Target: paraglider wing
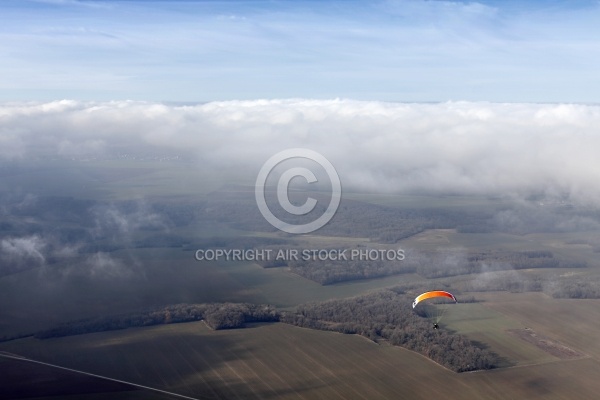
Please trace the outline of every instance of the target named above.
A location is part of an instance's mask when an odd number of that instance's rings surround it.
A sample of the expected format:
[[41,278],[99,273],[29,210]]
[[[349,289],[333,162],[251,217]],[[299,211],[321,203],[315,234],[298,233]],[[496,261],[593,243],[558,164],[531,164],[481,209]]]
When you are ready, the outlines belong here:
[[420,302],[427,299],[440,297],[444,297],[452,299],[454,302],[458,302],[457,301],[454,295],[449,292],[445,291],[430,291],[422,294],[416,297],[412,304],[412,308],[414,309],[417,305]]

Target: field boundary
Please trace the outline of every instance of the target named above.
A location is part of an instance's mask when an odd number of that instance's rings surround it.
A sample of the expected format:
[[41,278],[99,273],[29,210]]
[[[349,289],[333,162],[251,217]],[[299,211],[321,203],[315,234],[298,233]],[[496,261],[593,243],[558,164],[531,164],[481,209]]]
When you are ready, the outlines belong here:
[[105,380],[111,381],[144,389],[179,398],[190,400],[202,400],[200,399],[187,396],[143,385],[104,376],[95,374],[88,372],[65,367],[32,359],[17,355],[8,355],[12,353],[0,352],[0,357],[20,361],[27,362],[50,367],[88,376]]

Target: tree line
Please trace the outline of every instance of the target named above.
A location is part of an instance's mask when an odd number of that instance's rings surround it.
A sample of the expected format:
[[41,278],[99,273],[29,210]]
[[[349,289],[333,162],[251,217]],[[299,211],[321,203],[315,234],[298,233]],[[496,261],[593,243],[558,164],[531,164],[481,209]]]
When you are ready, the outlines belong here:
[[463,291],[472,292],[505,291],[514,293],[531,292],[543,292],[555,298],[586,299],[600,299],[600,281],[597,276],[593,275],[581,276],[567,276],[556,274],[545,273],[544,275],[531,273],[525,274],[514,271],[498,271],[496,272],[489,272],[477,275],[474,279],[458,284]]
[[[416,273],[425,278],[431,279],[473,274],[478,274],[497,271],[550,268],[584,268],[588,265],[584,262],[570,261],[563,261],[555,258],[552,252],[544,250],[523,251],[519,252],[503,250],[473,251],[457,248],[449,248],[432,251],[421,251],[413,249],[406,249],[404,260],[392,260],[385,259],[364,260],[356,259],[340,260],[322,259],[272,260],[257,261],[263,268],[288,267],[290,271],[303,277],[324,285],[355,280],[376,278],[399,274]],[[269,246],[273,254],[295,248],[292,246]],[[351,252],[353,248],[347,248],[347,253]],[[363,246],[364,251],[369,249]]]
[[168,306],[148,311],[76,321],[38,332],[34,336],[39,339],[43,339],[96,332],[147,326],[204,320],[208,326],[215,330],[240,328],[250,322],[280,322],[307,328],[362,335],[376,342],[383,341],[415,351],[456,372],[493,368],[496,362],[496,356],[487,350],[480,348],[464,337],[442,329],[434,330],[430,322],[416,314],[410,306],[415,293],[408,294],[401,288],[383,290],[354,298],[301,305],[294,311],[277,310],[274,306],[241,303],[181,304]]
[[157,309],[112,316],[92,318],[65,323],[53,328],[37,332],[33,336],[39,339],[68,336],[104,331],[118,330],[133,327],[139,327],[204,320],[214,330],[239,328],[250,322],[275,322],[279,320],[279,312],[271,305],[259,305],[247,303],[211,303],[209,304],[180,304],[167,306]]

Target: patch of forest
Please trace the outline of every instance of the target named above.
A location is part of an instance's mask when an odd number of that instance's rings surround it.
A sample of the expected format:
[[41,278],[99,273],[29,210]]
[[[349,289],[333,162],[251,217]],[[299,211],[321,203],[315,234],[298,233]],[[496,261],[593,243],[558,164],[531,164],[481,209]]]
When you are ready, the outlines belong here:
[[400,261],[377,260],[371,261],[326,261],[314,260],[304,261],[301,260],[288,263],[290,271],[294,273],[323,285],[327,285],[347,281],[376,278],[400,274],[415,272],[415,268]]
[[525,251],[492,250],[480,251],[468,251],[464,249],[449,249],[440,249],[436,251],[406,251],[406,263],[415,267],[417,273],[426,278],[441,278],[461,275],[478,274],[493,271],[534,269],[573,268],[584,268],[588,266],[585,262],[563,261],[556,258],[552,252],[543,250]]
[[399,289],[383,290],[365,295],[347,299],[329,301],[299,306],[295,313],[283,313],[280,321],[308,328],[333,331],[349,334],[358,334],[375,341],[383,339],[392,344],[415,351],[456,372],[460,372],[494,368],[498,357],[488,350],[479,348],[464,336],[451,333],[443,329],[434,330],[430,321],[417,315],[410,306],[415,295],[405,293]]
[[279,260],[273,257],[268,260],[257,260],[258,264],[265,268],[287,267],[291,272],[323,285],[327,285],[347,281],[376,278],[399,274],[416,272],[415,266],[405,263],[403,249],[378,249],[362,245],[350,248],[325,248],[318,249],[321,255],[311,253],[312,249],[303,249],[299,247],[289,245],[287,246],[264,246],[274,255],[279,253],[284,254],[295,251],[298,257]]
[[239,328],[250,322],[275,322],[279,320],[279,312],[271,305],[258,305],[247,303],[211,303],[209,304],[182,304],[172,305],[153,310],[112,316],[87,319],[66,323],[50,329],[37,332],[33,336],[39,339],[43,339],[106,331],[125,329],[133,327],[139,327],[204,320],[208,326],[215,330]]
[[548,291],[554,298],[588,299],[600,299],[600,281],[596,280],[591,280],[579,277],[577,278],[572,278],[551,282],[547,285]]
[[516,293],[529,292],[543,292],[555,298],[586,299],[600,299],[600,281],[597,276],[575,276],[552,274],[547,273],[543,274],[522,274],[517,271],[497,271],[482,273],[471,280],[460,284],[461,290],[469,292],[477,292],[504,291]]
[[[297,260],[277,261],[273,260],[258,262],[264,268],[283,267],[288,267],[292,272],[321,284],[325,285],[354,280],[375,278],[399,274],[416,273],[427,279],[450,277],[461,275],[478,274],[493,271],[551,268],[585,268],[587,264],[580,262],[567,262],[556,259],[551,251],[526,251],[520,252],[501,250],[475,251],[468,251],[464,249],[449,248],[432,251],[419,251],[412,249],[406,249],[403,259],[380,257],[370,260],[366,259],[351,259],[343,260],[311,258],[304,259],[300,256]],[[371,248],[361,247],[341,249],[350,255],[353,250],[369,252]],[[271,246],[272,252],[285,251],[294,247],[286,246]],[[302,249],[296,249],[300,254]]]
[[[425,207],[423,205],[396,207],[352,200],[343,198],[333,219],[318,231],[320,235],[368,238],[372,241],[380,243],[393,243],[429,229],[455,229],[461,233],[485,233],[498,232],[521,235],[533,233],[588,232],[600,230],[600,211],[561,203],[545,203],[535,200],[500,204],[491,200],[488,207],[469,207],[448,196],[448,207],[435,206]],[[238,229],[252,231],[276,231],[264,219],[258,211],[254,197],[254,187],[245,187],[240,186],[212,192],[208,197],[202,217],[222,222]],[[301,224],[308,220],[314,220],[324,212],[330,200],[327,196],[317,192],[310,193],[290,193],[290,201],[302,204],[308,195],[319,201],[312,212],[303,216],[292,216],[275,208],[271,211],[279,218],[291,224]],[[267,190],[265,194],[268,204],[278,204],[274,193]]]
[[[492,218],[493,214],[476,211],[465,211],[453,209],[424,208],[401,208],[343,199],[332,220],[320,229],[318,233],[325,236],[334,236],[367,238],[374,242],[391,244],[429,229],[455,229],[460,227],[481,226],[487,232],[492,231],[486,222]],[[258,211],[254,195],[254,188],[239,188],[239,190],[213,192],[208,198],[203,217],[229,225],[237,229],[249,231],[276,231]],[[309,215],[293,216],[275,208],[271,211],[279,218],[291,224],[303,224],[307,220],[314,220],[324,213],[329,201],[328,197],[318,193],[310,193],[310,197],[319,201]],[[305,200],[306,194],[290,193],[290,200],[302,204]],[[266,197],[269,204],[277,204],[277,199],[268,199],[275,194],[267,192]]]

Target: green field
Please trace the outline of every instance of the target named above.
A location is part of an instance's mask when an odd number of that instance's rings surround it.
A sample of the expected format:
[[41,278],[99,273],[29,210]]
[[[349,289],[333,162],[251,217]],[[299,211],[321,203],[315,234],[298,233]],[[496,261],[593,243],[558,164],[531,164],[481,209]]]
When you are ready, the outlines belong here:
[[586,354],[596,359],[600,359],[600,344],[595,333],[600,330],[600,300],[553,299],[539,293],[524,293],[520,294],[498,293],[482,293],[477,296],[486,300],[486,306],[508,318],[516,321],[525,326],[530,327],[552,338],[559,340],[565,344]]

